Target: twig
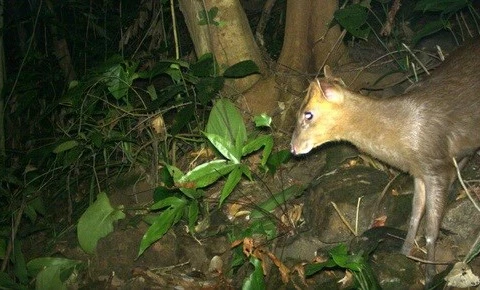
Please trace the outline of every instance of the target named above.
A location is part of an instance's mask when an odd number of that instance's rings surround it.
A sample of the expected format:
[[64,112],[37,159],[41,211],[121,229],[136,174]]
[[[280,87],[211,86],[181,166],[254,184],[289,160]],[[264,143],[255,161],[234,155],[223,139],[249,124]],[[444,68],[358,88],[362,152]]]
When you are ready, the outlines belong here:
[[420,60],[421,59],[418,59],[417,55],[413,53],[410,49],[406,44],[402,43],[402,45],[413,57],[419,64],[425,72],[427,75],[431,75],[430,74],[428,70]]
[[395,19],[395,17],[401,5],[400,0],[395,0],[390,10],[387,15],[387,19],[381,30],[380,35],[385,36],[389,36],[391,33]]
[[406,257],[415,261],[420,262],[424,264],[428,264],[443,265],[450,265],[456,263],[456,261],[441,261],[443,262],[436,261],[432,261],[419,258],[414,256],[408,255],[406,255]]
[[[470,200],[478,211],[480,212],[480,207],[472,197],[464,182],[462,177],[461,176],[460,170],[455,158],[453,158],[453,162],[456,169],[457,175],[462,187]],[[463,262],[468,263],[475,256],[475,252],[478,251],[478,246],[480,242],[480,235],[479,233],[476,240],[473,244],[469,251],[469,252],[465,257],[463,261]]]
[[356,215],[355,224],[355,233],[359,234],[358,233],[358,225],[359,215],[360,203],[362,199],[365,196],[362,196],[358,198],[357,203]]
[[464,182],[462,177],[461,176],[460,170],[458,166],[457,162],[454,157],[453,159],[454,165],[455,166],[458,178],[461,184],[463,189],[464,189],[466,194],[477,210],[480,212],[480,207],[472,197]]
[[355,236],[357,236],[357,234],[346,219],[340,211],[337,206],[334,202],[331,202],[331,203],[339,216],[340,217],[342,221],[352,233]]

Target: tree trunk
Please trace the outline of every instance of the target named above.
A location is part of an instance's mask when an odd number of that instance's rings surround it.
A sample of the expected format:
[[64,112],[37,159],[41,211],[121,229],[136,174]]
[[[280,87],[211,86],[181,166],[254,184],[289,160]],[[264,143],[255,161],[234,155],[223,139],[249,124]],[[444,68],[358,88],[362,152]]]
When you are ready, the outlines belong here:
[[[244,12],[238,0],[205,0],[205,7],[201,6],[202,1],[196,0],[180,0],[180,6],[185,18],[198,55],[208,52],[213,52],[221,66],[226,67],[248,58],[254,61],[262,68],[263,77],[260,81],[258,74],[236,82],[238,92],[244,92],[238,100],[245,113],[256,114],[264,112],[284,117],[290,115],[293,110],[289,110],[294,96],[303,97],[303,93],[308,81],[314,77],[324,64],[333,65],[342,60],[345,50],[341,38],[341,32],[338,26],[330,27],[334,12],[338,6],[338,1],[302,0],[287,0],[286,25],[283,47],[275,69],[275,74],[266,75],[266,65],[263,61]],[[198,25],[200,12],[204,9],[208,11],[215,7],[219,8],[216,19],[209,19],[210,26]]]
[[[260,51],[254,39],[252,31],[248,24],[248,20],[239,1],[237,0],[207,0],[203,1],[195,0],[179,0],[180,8],[185,17],[187,25],[198,57],[210,51],[214,54],[222,73],[224,69],[241,61],[248,60],[253,60],[260,68],[262,72],[265,72],[265,65],[262,59]],[[253,86],[260,79],[260,75],[252,75],[245,78],[231,81],[226,83],[233,89],[232,93],[241,93]],[[207,19],[209,25],[199,25],[199,17],[203,11],[208,12],[218,7],[218,13],[214,19]]]
[[341,38],[342,34],[338,25],[330,27],[333,18],[333,14],[338,7],[338,1],[300,0],[287,0],[286,25],[283,47],[277,64],[275,76],[271,76],[258,83],[244,95],[242,101],[243,107],[248,109],[253,114],[265,112],[275,116],[280,116],[281,123],[287,120],[287,124],[292,121],[298,106],[294,105],[303,98],[308,81],[314,78],[325,64],[334,65],[344,60],[346,50]]

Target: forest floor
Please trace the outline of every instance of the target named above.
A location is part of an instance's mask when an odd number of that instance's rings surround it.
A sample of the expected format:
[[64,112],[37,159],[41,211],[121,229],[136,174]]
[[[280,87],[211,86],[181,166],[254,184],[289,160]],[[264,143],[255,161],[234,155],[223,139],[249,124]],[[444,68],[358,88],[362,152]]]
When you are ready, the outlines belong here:
[[[340,244],[346,245],[352,253],[364,258],[376,282],[382,289],[424,289],[424,264],[399,254],[409,219],[413,191],[411,178],[405,174],[400,174],[365,156],[345,144],[333,144],[318,148],[306,156],[292,159],[274,174],[255,177],[253,181],[243,180],[221,208],[216,205],[221,184],[208,189],[208,200],[212,201],[208,216],[203,217],[195,234],[189,233],[186,224],[181,221],[137,258],[140,242],[148,227],[141,219],[141,213],[130,210],[125,219],[118,222],[113,233],[100,240],[95,255],[86,255],[78,245],[76,233],[73,228],[56,241],[53,252],[57,255],[88,262],[86,271],[80,274],[78,283],[71,288],[94,289],[240,289],[254,269],[247,256],[249,249],[261,255],[267,289],[342,289],[354,286],[352,272],[341,266],[328,268],[304,279],[304,264],[328,260],[333,249]],[[450,262],[448,266],[437,267],[440,271],[461,260],[469,251],[480,231],[480,214],[466,197],[462,188],[458,185],[449,202],[438,243],[437,260]],[[113,206],[123,205],[127,209],[140,208],[151,201],[154,187],[146,181],[132,185],[127,182],[127,186],[113,186],[108,195]],[[273,211],[254,221],[248,218],[259,204],[294,184],[307,187],[301,194],[282,203]],[[467,181],[473,194],[480,193],[480,156],[476,155],[464,170],[463,179]],[[254,225],[267,231],[272,224],[275,228],[275,237],[270,239],[252,234],[249,239],[243,239],[249,230],[255,234]],[[290,133],[275,133],[278,149],[289,149]],[[413,254],[420,259],[425,259],[423,238],[419,235],[419,244]],[[470,263],[474,274],[480,275],[480,256]],[[281,132],[291,132],[291,128],[282,128]],[[33,241],[29,247],[39,246]],[[232,264],[238,265],[232,270]]]

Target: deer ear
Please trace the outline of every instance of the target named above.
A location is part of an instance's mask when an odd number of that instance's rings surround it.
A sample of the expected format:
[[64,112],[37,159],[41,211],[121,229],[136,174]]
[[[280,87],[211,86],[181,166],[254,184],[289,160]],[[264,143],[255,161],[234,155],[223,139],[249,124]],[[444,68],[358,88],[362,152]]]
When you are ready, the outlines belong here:
[[326,79],[334,80],[336,78],[333,75],[332,71],[329,65],[325,65],[323,69],[324,71],[324,75]]
[[333,73],[331,67],[327,65],[325,65],[324,68],[324,76],[327,80],[341,84],[342,86],[346,86],[344,82],[340,77],[336,77]]
[[340,104],[344,102],[344,93],[341,87],[337,84],[331,82],[327,80],[321,80],[317,79],[316,81],[317,85],[325,99],[329,102],[337,104]]

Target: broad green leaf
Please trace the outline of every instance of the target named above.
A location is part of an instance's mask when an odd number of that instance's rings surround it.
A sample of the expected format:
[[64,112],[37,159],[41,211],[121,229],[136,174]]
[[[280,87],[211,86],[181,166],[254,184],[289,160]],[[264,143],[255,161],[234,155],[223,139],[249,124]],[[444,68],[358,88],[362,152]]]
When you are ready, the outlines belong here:
[[250,215],[251,219],[261,218],[265,216],[265,213],[269,213],[279,206],[283,204],[287,201],[296,197],[300,196],[305,191],[306,187],[305,185],[298,185],[294,184],[284,190],[273,195],[272,197],[258,205],[258,209],[253,210]]
[[[189,188],[201,188],[209,185],[213,183],[217,180],[222,176],[228,173],[234,169],[237,165],[233,163],[229,162],[225,160],[214,160],[207,163],[202,164],[196,167],[186,174],[179,180],[177,186],[182,187],[182,185],[188,185]],[[191,182],[194,185],[190,185]]]
[[193,230],[195,226],[196,221],[198,220],[199,210],[199,205],[197,200],[192,200],[189,205],[188,210],[188,224],[190,229]]
[[[180,187],[179,190],[185,195],[191,199],[196,199],[202,196],[202,194],[200,194],[198,189],[196,188]],[[179,184],[179,186],[182,186],[182,184]]]
[[241,165],[235,168],[231,171],[223,188],[221,193],[219,207],[223,204],[223,202],[230,194],[236,186],[240,180],[243,172]]
[[166,198],[175,196],[179,194],[179,190],[177,188],[173,188],[173,183],[172,185],[168,187],[166,186],[159,186],[154,190],[153,197],[154,202],[157,202],[166,199]]
[[97,199],[94,203],[90,205],[80,218],[77,227],[77,234],[80,245],[84,251],[90,254],[94,253],[97,243],[100,238],[104,237],[113,231],[113,223],[120,219],[124,219],[125,215],[122,210],[113,208],[110,204],[107,194],[103,192],[97,195]]
[[367,21],[368,9],[359,4],[353,4],[341,9],[337,10],[334,14],[334,18],[338,21],[338,23],[354,36],[362,39],[366,39],[369,33],[370,29],[368,27],[364,28]]
[[242,156],[245,156],[253,152],[258,150],[262,147],[264,147],[262,155],[261,165],[264,167],[270,155],[273,148],[273,137],[270,135],[262,135],[247,143],[242,149]]
[[256,127],[270,127],[272,122],[272,117],[271,117],[265,113],[261,113],[263,114],[257,115],[254,118],[254,122]]
[[53,151],[53,153],[57,154],[71,149],[79,145],[78,141],[74,140],[70,140],[62,143],[55,147],[55,148]]
[[246,60],[235,64],[231,66],[224,71],[223,76],[227,78],[240,78],[245,77],[252,74],[259,73],[259,69],[257,65],[251,60]]
[[190,66],[190,73],[194,75],[195,76],[203,78],[205,77],[216,76],[217,72],[216,64],[214,56],[212,53],[204,53],[198,60],[198,61]]
[[242,290],[262,290],[267,289],[266,286],[264,279],[263,269],[261,261],[253,256],[250,257],[250,262],[254,267],[254,271],[244,282],[243,287],[242,285]]
[[449,24],[444,21],[440,19],[434,21],[430,21],[423,26],[420,30],[416,32],[412,40],[412,43],[415,44],[419,41],[425,37],[433,34],[441,30],[446,28]]
[[33,224],[34,223],[35,223],[37,217],[37,213],[41,213],[39,214],[44,215],[46,214],[45,206],[44,206],[42,198],[40,196],[33,199],[28,202],[26,207],[25,208],[25,214],[29,217]]
[[215,134],[208,133],[204,133],[208,139],[217,150],[227,159],[235,163],[240,163],[240,160],[242,156],[242,152],[236,152],[236,150],[232,143],[228,140],[219,135]]
[[126,96],[133,82],[139,76],[134,73],[138,65],[134,63],[125,62],[123,63],[119,63],[111,67],[104,73],[105,81],[108,89],[113,96],[118,100]]
[[318,272],[325,268],[329,268],[336,267],[338,266],[333,259],[329,258],[327,261],[320,263],[307,264],[305,267],[305,276],[307,277],[317,273]]
[[27,263],[27,267],[28,271],[31,275],[35,275],[39,273],[42,269],[50,267],[59,267],[63,269],[68,269],[74,267],[81,264],[82,262],[78,260],[73,260],[65,258],[51,257],[40,257],[42,258],[38,258],[31,260]]
[[36,277],[35,284],[35,289],[50,290],[60,290],[67,289],[67,287],[64,282],[63,283],[61,279],[62,269],[58,266],[52,266],[42,269],[44,270],[40,271]]
[[215,19],[217,16],[219,10],[218,7],[214,6],[209,10],[208,11],[204,10],[200,11],[198,17],[200,19],[198,23],[200,25],[210,25],[219,26],[222,24]]
[[169,207],[158,216],[153,224],[149,227],[147,231],[144,235],[142,239],[137,257],[143,254],[144,251],[153,243],[162,237],[172,226],[177,218],[178,215],[182,213],[186,204],[186,199],[180,204]]
[[215,134],[224,137],[225,140],[227,140],[233,144],[239,143],[243,144],[247,139],[247,135],[245,126],[241,115],[237,109],[232,102],[227,99],[220,99],[215,103],[213,108],[210,114],[205,131],[211,134]]
[[147,91],[149,95],[151,100],[153,101],[157,100],[158,97],[157,94],[156,90],[154,85],[150,85],[147,87]]
[[181,179],[184,175],[184,174],[181,170],[176,167],[172,165],[168,165],[168,163],[166,166],[170,174],[173,179],[174,182],[176,182]]
[[173,197],[168,197],[153,204],[150,208],[150,210],[157,210],[162,209],[168,207],[178,207],[185,203],[185,200],[177,197],[171,196]]
[[289,161],[292,155],[289,150],[282,150],[277,152],[273,153],[269,156],[267,161],[266,166],[271,173],[275,173],[275,172],[280,165],[285,163]]
[[22,251],[22,243],[20,239],[16,239],[14,243],[13,254],[13,260],[12,262],[14,267],[13,268],[15,275],[19,281],[19,282],[23,284],[27,284],[29,280],[27,270],[26,261],[25,263],[25,258]]
[[339,244],[338,246],[329,251],[330,255],[337,265],[338,265],[343,268],[348,269],[355,271],[361,271],[364,267],[365,262],[361,256],[359,255],[349,255],[347,250],[347,246],[344,244]]

